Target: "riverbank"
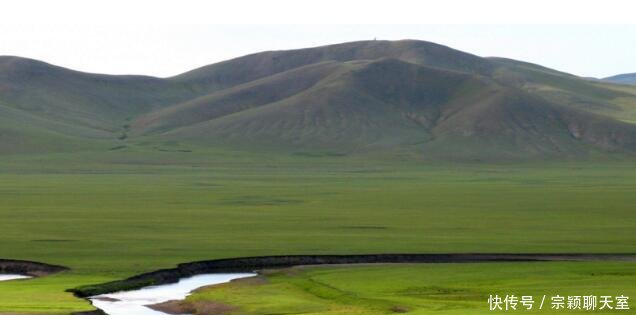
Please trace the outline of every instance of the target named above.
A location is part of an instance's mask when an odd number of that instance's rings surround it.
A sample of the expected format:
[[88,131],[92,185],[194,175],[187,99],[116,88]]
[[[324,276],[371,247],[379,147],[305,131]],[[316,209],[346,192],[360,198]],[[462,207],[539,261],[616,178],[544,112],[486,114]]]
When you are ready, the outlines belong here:
[[123,280],[79,287],[67,290],[76,296],[84,298],[113,292],[137,289],[148,286],[174,283],[183,278],[199,274],[229,272],[250,272],[262,269],[273,268],[282,268],[305,265],[373,264],[378,263],[465,263],[488,262],[521,262],[544,261],[636,261],[636,255],[626,254],[500,254],[493,253],[472,254],[381,254],[359,255],[299,255],[250,257],[202,261],[179,264],[176,268],[159,270],[134,276]]
[[66,267],[54,265],[43,263],[31,261],[18,260],[4,259],[0,259],[0,274],[17,274],[32,277],[38,277],[65,271],[70,269]]

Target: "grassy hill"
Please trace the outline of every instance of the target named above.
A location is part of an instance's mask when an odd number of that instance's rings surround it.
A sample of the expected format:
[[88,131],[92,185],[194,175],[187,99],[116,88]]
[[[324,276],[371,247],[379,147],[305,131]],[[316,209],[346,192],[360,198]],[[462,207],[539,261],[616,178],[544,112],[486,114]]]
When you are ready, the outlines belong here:
[[629,73],[627,74],[622,74],[609,77],[602,79],[604,81],[614,83],[623,84],[636,85],[636,73]]
[[35,60],[6,56],[0,58],[0,98],[5,104],[38,116],[109,131],[116,130],[120,127],[119,122],[164,105],[170,104],[188,95],[187,91],[161,79],[141,76],[118,76],[84,73],[55,66]]
[[344,65],[334,62],[324,62],[302,67],[236,86],[186,101],[143,116],[133,123],[133,133],[142,134],[150,132],[154,133],[194,124],[213,119],[244,110],[278,101],[294,95],[311,87],[327,76],[338,71],[342,71]]
[[497,159],[529,157],[573,157],[603,151],[630,152],[636,148],[636,127],[571,106],[561,105],[517,87],[502,84],[483,76],[450,70],[423,66],[395,59],[381,59],[377,61],[360,61],[343,63],[330,75],[311,86],[295,94],[279,93],[268,102],[254,103],[253,96],[259,94],[264,84],[267,91],[290,91],[279,86],[280,80],[259,80],[259,85],[241,86],[236,94],[215,93],[196,102],[164,109],[161,113],[168,117],[142,118],[133,125],[133,129],[154,118],[155,129],[169,130],[160,136],[173,140],[187,139],[210,145],[248,143],[253,147],[265,146],[286,149],[335,151],[343,154],[391,149],[409,149],[431,158],[461,158]]
[[394,58],[413,63],[473,73],[490,74],[494,67],[488,60],[444,46],[429,42],[410,40],[400,41],[362,41],[295,50],[262,52],[214,64],[190,71],[172,78],[172,80],[193,84],[201,88],[209,90],[219,89],[254,80],[296,68],[326,61],[337,61],[342,62],[358,60],[375,60],[385,58]]
[[[502,58],[483,58],[429,42],[404,40],[400,41],[363,41],[296,50],[262,52],[202,67],[171,78],[156,78],[140,76],[117,76],[83,73],[24,58],[0,57],[0,104],[18,115],[32,117],[28,124],[3,127],[3,151],[11,153],[14,146],[7,144],[11,134],[20,134],[22,147],[43,147],[28,139],[51,137],[52,149],[64,151],[71,142],[87,140],[91,151],[96,144],[92,139],[103,138],[108,144],[98,146],[97,150],[108,150],[114,141],[116,146],[181,143],[210,147],[273,151],[285,154],[304,152],[310,154],[372,154],[405,155],[428,159],[489,160],[548,158],[560,159],[632,155],[636,149],[636,88],[589,80],[533,64]],[[30,137],[28,129],[42,130]],[[72,139],[59,139],[58,134]]]
[[31,153],[64,152],[71,152],[83,150],[99,150],[101,146],[108,146],[113,143],[109,140],[110,134],[104,131],[46,119],[12,107],[7,106],[0,102],[0,154]]

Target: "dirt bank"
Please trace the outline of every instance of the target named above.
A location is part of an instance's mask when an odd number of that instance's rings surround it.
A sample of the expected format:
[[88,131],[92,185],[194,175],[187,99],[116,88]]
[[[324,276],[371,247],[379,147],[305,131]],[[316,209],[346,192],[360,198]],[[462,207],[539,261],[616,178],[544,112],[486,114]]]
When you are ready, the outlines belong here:
[[0,259],[0,273],[11,274],[18,274],[30,276],[35,277],[43,276],[63,271],[68,270],[68,268],[61,266],[53,265],[42,263],[30,261],[14,260],[4,259]]
[[148,305],[149,308],[168,314],[176,315],[185,314],[215,314],[219,315],[228,314],[234,311],[237,308],[226,304],[210,301],[198,301],[187,303],[183,301],[174,300],[154,305]]

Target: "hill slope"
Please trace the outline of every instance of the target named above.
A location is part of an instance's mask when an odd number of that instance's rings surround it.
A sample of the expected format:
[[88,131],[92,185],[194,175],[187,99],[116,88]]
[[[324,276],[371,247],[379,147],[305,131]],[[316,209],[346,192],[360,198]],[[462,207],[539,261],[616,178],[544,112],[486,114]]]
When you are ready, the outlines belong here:
[[[290,97],[247,109],[240,108],[193,125],[189,124],[163,134],[162,137],[172,139],[188,139],[211,145],[241,143],[253,146],[272,146],[279,148],[310,150],[334,150],[345,153],[402,148],[407,147],[430,157],[495,159],[552,156],[572,157],[596,151],[615,151],[630,152],[636,149],[636,126],[615,121],[609,118],[553,103],[514,87],[504,86],[481,76],[417,65],[394,59],[384,59],[378,61],[347,64],[348,70],[325,78],[312,87]],[[213,102],[206,105],[217,109],[218,104]]]
[[273,75],[268,77],[243,84],[189,100],[145,115],[133,123],[133,132],[140,134],[147,132],[165,131],[173,128],[180,127],[212,119],[243,110],[277,101],[291,96],[315,85],[318,81],[335,72],[342,71],[343,65],[336,62],[324,62],[302,67]]
[[0,103],[0,154],[58,152],[65,152],[89,149],[95,149],[99,148],[100,144],[106,147],[113,143],[108,141],[109,134],[103,131],[67,124],[45,119],[11,107],[6,106]]
[[631,73],[627,74],[622,74],[604,78],[601,80],[608,82],[622,84],[636,85],[636,73]]
[[30,113],[37,116],[80,125],[92,128],[112,131],[121,128],[121,122],[126,118],[134,116],[174,102],[192,94],[185,89],[162,79],[142,76],[118,76],[84,73],[71,70],[30,59],[8,56],[0,56],[0,99],[4,104]]
[[358,60],[375,60],[385,58],[394,58],[413,63],[473,73],[490,74],[493,70],[493,65],[486,59],[437,44],[429,42],[412,40],[403,40],[399,41],[362,41],[302,49],[282,51],[271,51],[253,54],[199,68],[171,78],[171,80],[190,84],[206,90],[216,90],[251,81],[296,68],[326,61],[337,61],[342,62]]

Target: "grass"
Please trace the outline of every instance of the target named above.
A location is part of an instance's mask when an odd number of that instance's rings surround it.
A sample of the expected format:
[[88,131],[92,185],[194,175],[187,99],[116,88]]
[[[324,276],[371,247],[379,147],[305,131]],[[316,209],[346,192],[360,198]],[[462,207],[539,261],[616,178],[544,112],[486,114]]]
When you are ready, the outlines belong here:
[[565,252],[636,253],[636,217],[632,211],[635,203],[636,165],[621,162],[573,164],[481,165],[431,165],[407,162],[401,164],[376,162],[348,157],[334,157],[243,155],[239,152],[155,152],[153,156],[133,148],[93,155],[4,156],[0,160],[0,257],[41,261],[71,267],[70,272],[34,280],[0,283],[0,313],[41,313],[62,314],[91,308],[87,302],[73,298],[64,289],[119,279],[135,274],[194,260],[261,255],[290,254],[416,252]]
[[68,314],[72,312],[82,311],[92,309],[89,303],[64,292],[71,283],[98,282],[106,281],[112,277],[100,275],[80,275],[72,273],[62,273],[41,278],[24,280],[17,280],[0,283],[0,314],[12,314],[17,313],[32,314],[36,313],[53,314]]
[[[569,263],[521,263],[391,265],[360,267],[331,267],[295,268],[271,273],[257,281],[250,279],[201,289],[186,299],[187,303],[203,305],[207,302],[223,303],[235,307],[234,313],[254,315],[275,314],[319,314],[323,315],[352,314],[364,315],[402,313],[415,314],[487,314],[498,313],[489,310],[488,297],[494,295],[534,296],[535,304],[530,312],[518,305],[518,310],[509,312],[548,314],[575,313],[571,310],[552,310],[550,300],[551,296],[582,296],[587,295],[636,296],[636,265],[632,263]],[[632,310],[596,310],[595,314],[635,313],[632,306]],[[542,310],[538,310],[543,295],[548,296]]]

